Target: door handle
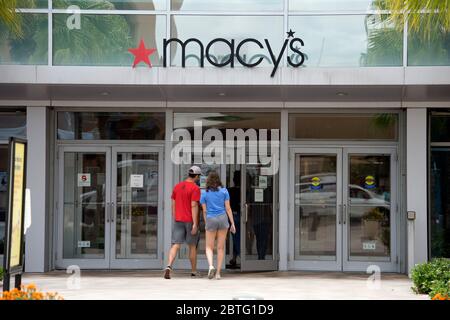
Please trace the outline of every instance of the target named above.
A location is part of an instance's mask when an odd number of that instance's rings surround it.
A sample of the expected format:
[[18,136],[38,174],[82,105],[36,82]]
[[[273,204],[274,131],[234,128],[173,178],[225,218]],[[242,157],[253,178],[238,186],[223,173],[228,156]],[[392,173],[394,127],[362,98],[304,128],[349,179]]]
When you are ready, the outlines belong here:
[[111,221],[113,224],[114,220],[115,213],[114,209],[115,205],[113,201],[110,206],[111,208],[110,207],[111,217]]
[[345,203],[343,206],[344,210],[343,208],[343,222],[344,226],[346,224],[347,216],[347,206]]
[[338,220],[339,226],[342,222],[343,206],[342,204],[341,204],[340,203],[338,210]]
[[106,209],[105,207],[106,211],[107,223],[111,222],[110,221],[110,204],[109,201],[106,205]]
[[249,204],[245,203],[245,222],[249,221],[248,220],[248,205]]

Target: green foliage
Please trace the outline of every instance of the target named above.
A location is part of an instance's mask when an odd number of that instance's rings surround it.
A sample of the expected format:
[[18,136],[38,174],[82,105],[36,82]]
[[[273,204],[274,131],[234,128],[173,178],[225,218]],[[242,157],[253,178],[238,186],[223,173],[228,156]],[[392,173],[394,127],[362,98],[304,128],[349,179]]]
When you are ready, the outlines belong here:
[[427,294],[431,294],[437,290],[441,290],[445,289],[445,283],[448,286],[450,279],[450,259],[440,258],[438,259],[434,259],[430,262],[419,264],[414,267],[412,271],[412,278],[414,285],[413,289],[416,293]]
[[3,268],[0,267],[0,281],[4,280],[3,279],[4,272]]
[[439,294],[442,296],[450,297],[450,281],[438,280],[436,280],[432,282],[431,289],[429,296],[432,298],[438,294]]
[[[132,30],[132,23],[128,20],[132,18],[126,17],[119,15],[82,15],[80,29],[70,29],[67,25],[67,21],[71,16],[64,14],[53,15],[53,55],[53,60],[55,65],[130,65],[130,56],[127,49],[137,45],[130,35]],[[80,1],[80,6],[84,6],[83,2],[91,4],[90,9],[100,9],[104,10],[113,8],[112,4],[107,1],[99,1],[94,3],[87,1]],[[58,3],[66,2],[69,6],[69,2],[60,0]]]
[[0,63],[29,64],[38,64],[47,63],[48,39],[47,14],[17,14],[21,22],[21,34],[19,35],[9,30],[8,26],[0,21],[0,41],[7,41],[9,51],[1,52],[3,53],[0,57]]

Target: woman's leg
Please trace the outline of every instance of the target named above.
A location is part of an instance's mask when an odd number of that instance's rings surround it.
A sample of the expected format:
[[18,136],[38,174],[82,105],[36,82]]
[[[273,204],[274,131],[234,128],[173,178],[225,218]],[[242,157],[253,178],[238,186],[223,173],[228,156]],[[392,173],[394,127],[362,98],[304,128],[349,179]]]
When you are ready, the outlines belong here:
[[224,259],[225,249],[225,244],[228,231],[228,229],[220,229],[222,230],[218,230],[217,235],[218,239],[217,242],[217,268],[216,275],[220,276],[220,273],[222,265]]
[[213,266],[213,256],[214,244],[216,236],[217,231],[210,231],[206,230],[206,254],[209,265],[209,267]]

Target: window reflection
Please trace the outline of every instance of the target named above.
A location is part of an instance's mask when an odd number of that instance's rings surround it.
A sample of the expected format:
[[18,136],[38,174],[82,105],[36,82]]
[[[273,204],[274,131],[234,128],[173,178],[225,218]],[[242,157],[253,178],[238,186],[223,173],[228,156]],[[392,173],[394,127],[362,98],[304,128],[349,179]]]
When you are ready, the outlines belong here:
[[53,65],[102,66],[131,66],[134,56],[127,49],[132,48],[137,48],[141,39],[144,40],[146,48],[154,48],[158,50],[149,57],[153,66],[162,65],[162,40],[166,34],[166,17],[161,15],[129,15],[85,14],[81,15],[80,29],[74,28],[69,30],[71,14],[53,14]]
[[12,33],[8,27],[0,20],[0,64],[13,65],[42,65],[48,63],[48,14],[19,14],[21,28],[23,33],[22,38]]
[[177,11],[274,11],[278,10],[279,11],[283,10],[283,0],[172,0],[172,10]]
[[378,9],[377,1],[371,0],[299,0],[289,0],[289,11],[331,11],[329,12],[337,11],[358,11],[367,10]]
[[398,140],[398,114],[362,114],[358,115],[352,114],[304,114],[291,114],[289,117],[289,139],[293,140],[298,139],[326,139],[335,140],[339,139],[346,140]]
[[92,113],[70,112],[58,112],[58,139],[63,140],[163,140],[165,136],[165,113]]
[[[284,40],[283,23],[283,16],[202,16],[180,15],[171,17],[171,37],[185,41],[190,38],[195,38],[200,40],[205,47],[212,40],[218,38],[223,38],[228,40],[235,39],[236,46],[243,40],[249,38],[253,38],[264,44],[264,39],[269,39],[273,52],[280,52]],[[240,57],[247,63],[254,63],[261,58],[263,58],[262,63],[258,66],[267,66],[272,64],[269,52],[265,46],[262,50],[256,43],[248,43],[243,45],[240,51]],[[221,63],[227,61],[231,50],[225,43],[216,43],[211,48],[209,52],[212,59]],[[189,43],[186,47],[186,66],[200,66],[201,59],[199,45],[195,43]],[[180,45],[171,42],[171,63],[175,66],[181,66],[182,51]],[[236,57],[235,67],[241,66]],[[210,65],[208,61],[204,59],[205,66]],[[211,32],[211,26],[214,26],[214,32]]]
[[53,7],[56,8],[65,9],[72,5],[76,5],[81,9],[106,10],[166,10],[166,0],[110,0],[106,1],[92,0],[53,0]]
[[305,45],[301,48],[306,57],[304,67],[353,67],[376,66],[401,66],[403,54],[403,36],[401,32],[397,32],[388,20],[388,15],[323,15],[319,16],[289,16],[289,27],[303,40]]

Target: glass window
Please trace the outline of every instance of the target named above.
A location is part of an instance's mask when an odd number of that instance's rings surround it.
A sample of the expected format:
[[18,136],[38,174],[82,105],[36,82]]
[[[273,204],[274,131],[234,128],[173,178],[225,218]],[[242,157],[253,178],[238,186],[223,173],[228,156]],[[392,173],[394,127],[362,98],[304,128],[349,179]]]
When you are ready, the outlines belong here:
[[280,129],[280,113],[260,113],[226,112],[208,112],[206,113],[174,113],[174,129],[186,129],[193,133],[194,127],[194,121],[201,121],[203,132],[210,128],[215,128],[220,130],[229,129],[243,129],[244,131],[248,129]]
[[291,114],[289,117],[289,139],[317,139],[340,140],[398,140],[397,128],[398,118],[397,114],[308,114]]
[[74,29],[72,15],[64,14],[53,14],[53,65],[105,66],[129,66],[133,64],[134,57],[127,49],[132,48],[137,48],[141,39],[143,38],[146,48],[156,48],[156,52],[149,57],[153,66],[161,66],[162,43],[166,33],[165,16],[145,15],[109,15],[85,14],[81,15],[80,29]]
[[440,115],[432,115],[431,120],[430,129],[431,127],[431,141],[434,142],[450,142],[450,114],[442,114]]
[[26,112],[18,111],[13,113],[0,113],[0,140],[4,140],[7,141],[11,137],[26,138]]
[[[272,64],[270,55],[264,43],[264,39],[268,39],[274,52],[280,52],[284,38],[283,23],[283,16],[200,16],[183,15],[181,16],[172,16],[171,25],[171,37],[185,41],[190,38],[197,38],[202,42],[205,49],[210,41],[217,38],[223,38],[228,40],[235,39],[235,48],[243,40],[249,38],[253,38],[261,42],[265,47],[261,49],[257,43],[247,43],[240,48],[240,57],[248,63],[254,63],[262,57],[263,60],[260,66]],[[190,43],[186,45],[186,66],[200,66],[200,46],[196,43]],[[210,50],[210,56],[215,57],[218,62],[225,61],[232,50],[224,43],[219,42],[213,45]],[[181,66],[182,49],[180,45],[173,42],[171,44],[172,65]],[[204,66],[210,65],[205,57]],[[234,66],[241,66],[241,64],[236,62]],[[214,32],[211,32],[211,26],[214,26]]]
[[[106,232],[105,227],[106,205],[106,188],[105,179],[107,170],[106,162],[107,164],[106,153],[101,153],[68,152],[64,154],[64,212],[63,221],[64,225],[63,234],[63,259],[100,259],[105,257]],[[86,184],[78,183],[79,176],[89,177]]]
[[166,0],[111,0],[107,1],[89,0],[53,0],[53,8],[65,9],[73,5],[77,5],[80,9],[103,10],[166,10]]
[[378,9],[377,1],[369,0],[289,0],[289,10],[292,11],[358,11],[371,10]]
[[283,0],[172,0],[172,10],[177,11],[270,11],[283,10]]
[[431,147],[430,182],[430,221],[430,248],[431,258],[440,257],[450,258],[450,183],[450,147]]
[[304,41],[304,46],[299,48],[305,55],[304,67],[353,67],[376,66],[402,66],[403,46],[403,33],[395,30],[391,23],[387,21],[389,15],[348,15],[330,16],[325,15],[321,16],[289,16],[289,28],[296,32],[296,35]]
[[14,7],[19,8],[48,8],[48,0],[17,0],[16,6]]
[[26,65],[30,64],[37,65],[48,64],[48,14],[20,14],[22,33],[22,38],[10,32],[3,22],[0,19],[0,64],[19,65]]
[[430,29],[429,37],[422,32],[420,33],[410,31],[408,34],[408,66],[441,66],[443,65],[450,66],[450,32],[446,31],[444,27],[440,24],[438,20],[434,20],[429,24],[425,25],[425,21],[423,18],[422,23],[421,30]]
[[58,139],[63,140],[164,140],[165,136],[165,113],[119,113],[67,112],[58,112]]

